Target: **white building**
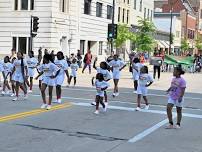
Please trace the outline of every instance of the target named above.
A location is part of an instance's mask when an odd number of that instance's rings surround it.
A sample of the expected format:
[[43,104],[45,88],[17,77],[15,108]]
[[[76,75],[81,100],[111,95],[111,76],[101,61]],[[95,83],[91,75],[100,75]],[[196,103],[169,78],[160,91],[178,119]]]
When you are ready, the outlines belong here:
[[0,0],[0,54],[9,54],[11,49],[14,48],[18,51],[28,52],[29,45],[30,29],[30,21],[31,15],[39,17],[39,27],[37,36],[33,39],[33,50],[36,51],[40,47],[46,48],[51,51],[52,50],[58,51],[62,50],[67,56],[71,53],[76,53],[79,48],[83,53],[87,51],[88,47],[92,51],[94,55],[101,55],[105,54],[104,51],[107,47],[107,25],[111,22],[112,0],[48,0],[50,1],[44,0]]

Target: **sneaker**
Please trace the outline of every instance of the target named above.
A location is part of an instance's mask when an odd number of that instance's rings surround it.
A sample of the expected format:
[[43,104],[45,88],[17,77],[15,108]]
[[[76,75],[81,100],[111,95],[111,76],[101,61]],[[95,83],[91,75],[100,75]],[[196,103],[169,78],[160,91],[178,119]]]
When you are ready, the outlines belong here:
[[58,104],[61,104],[62,103],[61,99],[56,100],[58,101]]
[[106,102],[104,103],[106,107],[108,106],[108,102]]
[[47,104],[42,104],[41,109],[45,109],[47,106]]
[[13,101],[18,101],[20,99],[17,97],[13,99],[11,100]]
[[116,93],[115,94],[116,97],[120,95],[119,94],[118,92]]
[[6,93],[8,96],[10,94],[10,90],[9,89]]
[[69,84],[65,87],[69,88],[71,86]]
[[169,125],[164,128],[166,129],[175,129],[175,127],[173,125],[169,124]]
[[28,96],[28,94],[25,94],[23,99],[26,100],[27,100]]
[[51,109],[51,105],[47,105],[46,109],[49,110]]
[[177,124],[175,127],[176,129],[180,129],[181,128],[180,125]]
[[99,111],[97,110],[93,113],[97,115],[99,114]]
[[13,93],[9,96],[14,97],[16,95]]
[[106,112],[107,111],[107,107],[106,104],[104,109],[103,107],[103,112]]
[[58,102],[57,98],[56,100],[52,101],[54,103],[58,103]]
[[91,103],[92,106],[96,106],[96,102],[95,101]]
[[2,91],[1,94],[4,95],[7,93],[4,91]]
[[136,94],[137,94],[137,91],[134,90],[133,93]]
[[116,93],[113,93],[112,96],[115,97],[116,95]]
[[141,109],[142,108],[138,107],[137,106],[136,111],[140,111]]
[[29,90],[28,93],[32,93],[32,90]]
[[146,110],[148,110],[149,109],[149,105],[147,105],[143,108]]

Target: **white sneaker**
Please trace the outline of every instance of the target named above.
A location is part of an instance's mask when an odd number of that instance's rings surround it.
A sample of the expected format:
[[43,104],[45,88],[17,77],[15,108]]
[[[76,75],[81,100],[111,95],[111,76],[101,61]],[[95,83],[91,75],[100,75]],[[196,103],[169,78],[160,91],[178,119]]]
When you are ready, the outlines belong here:
[[49,110],[51,109],[51,105],[47,105],[46,109]]
[[177,124],[175,127],[176,129],[180,129],[181,128],[180,125]]
[[52,101],[52,103],[58,103],[58,102],[57,98],[56,100]]
[[9,96],[14,97],[16,95],[13,93]]
[[107,111],[107,107],[106,104],[104,109],[103,107],[103,112],[106,112]]
[[112,96],[115,97],[116,95],[116,93],[113,93]]
[[137,106],[136,111],[140,111],[141,109],[142,108],[138,107]]
[[146,110],[148,110],[149,109],[149,105],[147,105],[143,108]]
[[137,94],[137,91],[134,90],[133,93],[136,94]]
[[11,100],[13,101],[18,101],[20,99],[17,97],[13,99]]
[[120,95],[119,94],[118,92],[116,93],[115,94],[116,97]]
[[45,109],[47,106],[47,104],[42,104],[41,109]]
[[10,94],[10,90],[9,89],[6,93],[8,96]]
[[56,100],[58,101],[58,104],[61,104],[62,103],[61,99]]
[[97,110],[93,113],[97,115],[99,114],[99,111]]
[[28,94],[25,94],[23,99],[26,100],[28,99]]
[[2,91],[1,94],[4,95],[7,93],[4,91]]
[[108,102],[106,102],[104,103],[106,107],[108,106]]
[[29,90],[28,93],[32,93],[32,90]]
[[95,101],[91,103],[91,105],[96,106],[96,102]]

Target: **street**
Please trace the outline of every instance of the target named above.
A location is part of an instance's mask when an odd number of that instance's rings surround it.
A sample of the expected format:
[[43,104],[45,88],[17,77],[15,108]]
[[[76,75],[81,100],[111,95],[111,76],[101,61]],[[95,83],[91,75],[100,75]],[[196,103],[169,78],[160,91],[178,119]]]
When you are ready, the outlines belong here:
[[106,113],[102,112],[98,115],[94,115],[95,107],[89,104],[94,100],[96,91],[91,85],[90,80],[94,73],[90,75],[78,73],[78,85],[75,87],[68,87],[64,86],[62,90],[63,103],[59,105],[55,103],[50,111],[40,109],[42,101],[37,84],[34,87],[33,93],[29,94],[28,100],[24,101],[19,101],[13,102],[11,97],[5,96],[0,98],[0,152],[95,152],[144,152],[148,151],[157,152],[168,152],[172,151],[181,152],[202,152],[201,142],[202,138],[201,130],[202,126],[202,94],[200,84],[202,83],[201,74],[185,74],[185,78],[187,82],[187,91],[185,95],[185,100],[183,112],[183,116],[181,129],[164,129],[168,122],[166,112],[167,96],[165,92],[169,85],[171,79],[172,73],[162,73],[162,77],[159,81],[155,80],[154,84],[150,88],[148,98],[151,105],[149,110],[135,111],[137,94],[133,94],[133,84],[131,76],[128,72],[123,72],[120,82],[120,95],[115,98],[111,98],[113,83],[108,91],[109,103],[108,109]]

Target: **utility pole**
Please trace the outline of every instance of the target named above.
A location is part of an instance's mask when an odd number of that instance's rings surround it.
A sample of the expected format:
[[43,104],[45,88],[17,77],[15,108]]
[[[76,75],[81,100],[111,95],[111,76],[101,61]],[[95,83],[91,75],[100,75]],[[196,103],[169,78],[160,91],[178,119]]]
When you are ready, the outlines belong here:
[[[112,24],[113,30],[114,32],[114,28],[115,16],[115,0],[113,0],[113,4],[112,15]],[[114,47],[114,38],[111,38],[111,54],[112,54]]]
[[171,12],[170,17],[171,15],[170,22],[170,39],[169,46],[168,55],[170,55],[171,51],[171,47],[173,39],[172,41],[173,37],[172,39],[172,31],[173,17],[173,4],[170,0],[170,14]]

